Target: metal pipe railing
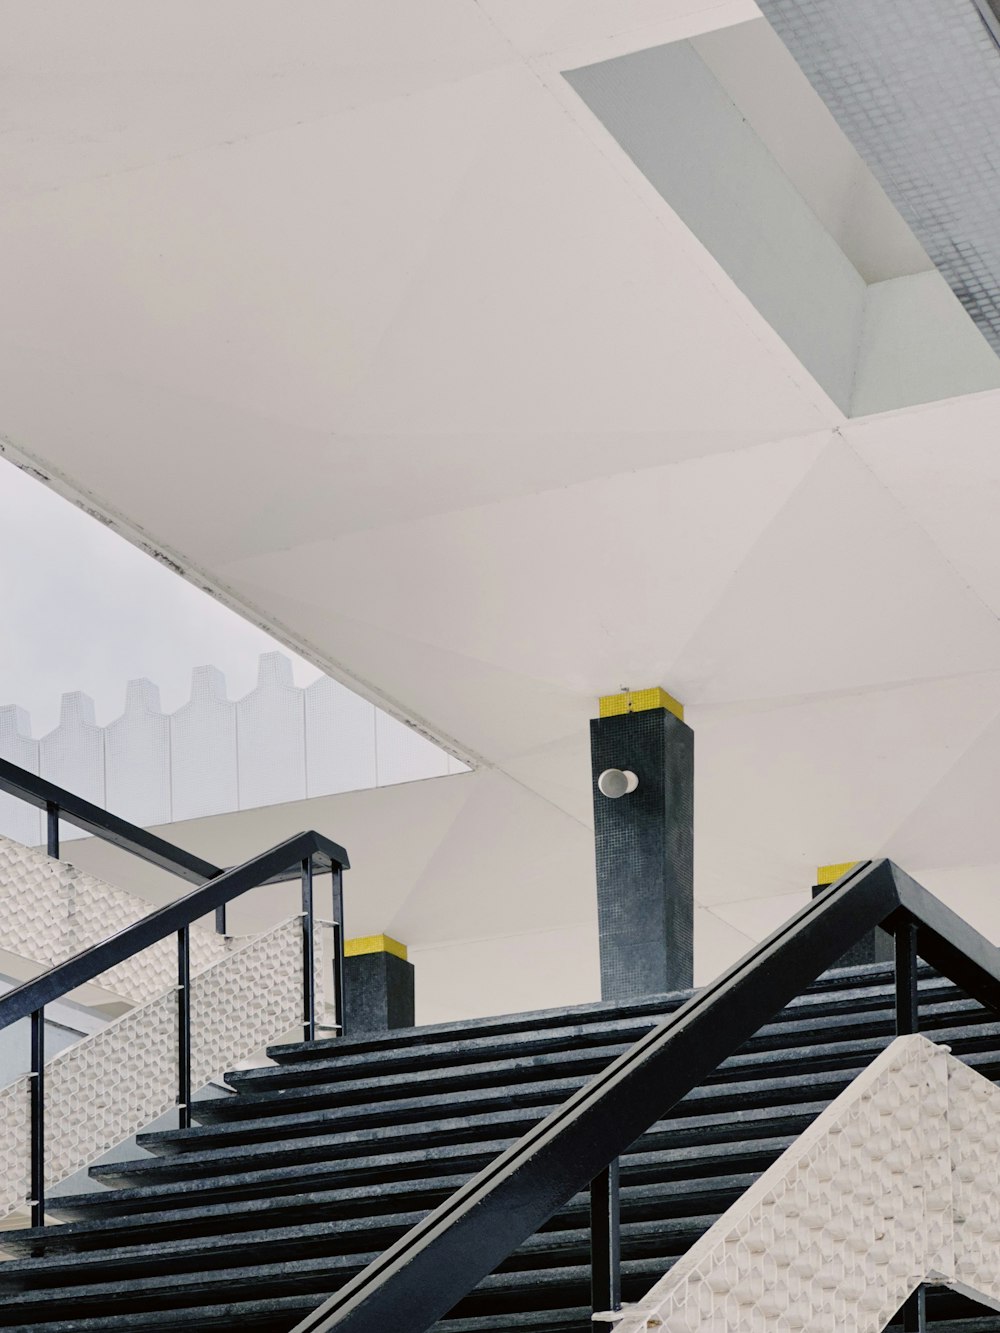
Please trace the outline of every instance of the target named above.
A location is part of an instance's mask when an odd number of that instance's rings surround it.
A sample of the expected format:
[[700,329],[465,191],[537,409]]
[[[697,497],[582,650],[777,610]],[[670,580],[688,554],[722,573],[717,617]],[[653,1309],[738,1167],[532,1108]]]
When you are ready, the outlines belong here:
[[[917,955],[990,1008],[1000,1011],[1000,951],[891,862],[862,862],[727,972],[656,1027],[413,1228],[295,1328],[294,1333],[374,1333],[391,1326],[398,1333],[424,1333],[575,1195],[591,1186],[595,1299],[617,1301],[615,1223],[606,1216],[613,1193],[610,1166],[646,1131],[873,928],[880,926],[897,936],[896,1027],[902,1031],[917,1028],[916,961]],[[907,1320],[919,1318],[918,1297],[906,1313]]]
[[177,940],[177,1102],[180,1127],[191,1124],[191,970],[190,927],[197,919],[214,912],[217,930],[225,932],[225,905],[254,888],[300,876],[302,887],[302,1023],[304,1040],[313,1040],[317,1029],[315,983],[314,876],[317,871],[331,873],[334,933],[333,956],[335,1022],[322,1025],[343,1033],[344,955],[342,873],[350,864],[345,849],[315,831],[303,832],[233,868],[223,870],[6,761],[0,759],[0,789],[46,810],[48,854],[59,855],[59,821],[61,817],[140,858],[198,884],[195,889],[105,940],[86,949],[0,997],[0,1030],[29,1016],[31,1025],[30,1054],[30,1165],[32,1225],[45,1225],[45,1006],[172,934]]

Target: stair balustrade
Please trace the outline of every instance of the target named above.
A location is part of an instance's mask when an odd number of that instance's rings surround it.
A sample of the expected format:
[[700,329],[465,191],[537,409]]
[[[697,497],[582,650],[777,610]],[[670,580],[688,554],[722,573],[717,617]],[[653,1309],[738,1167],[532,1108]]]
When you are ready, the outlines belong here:
[[[233,1060],[246,1057],[300,1022],[305,1041],[315,1038],[318,1026],[341,1031],[343,1020],[343,871],[350,866],[345,849],[314,831],[300,833],[236,867],[224,870],[5,760],[0,760],[0,789],[46,811],[48,856],[59,857],[59,819],[64,819],[122,849],[200,886],[0,996],[0,1031],[25,1018],[30,1019],[31,1073],[0,1092],[0,1115],[4,1115],[5,1194],[0,1194],[0,1216],[28,1196],[33,1226],[45,1226],[47,1188],[160,1115],[173,1101],[181,1128],[191,1125],[192,1092]],[[45,1006],[98,979],[107,978],[148,949],[173,937],[176,942],[175,989],[130,1011],[114,1023],[45,1063]],[[214,912],[217,934],[226,934],[226,905],[250,890],[296,877],[301,881],[301,912],[192,976],[192,925]],[[317,951],[315,946],[314,875],[324,872],[331,875],[334,1003],[333,1022],[317,1023]],[[46,1128],[47,1084],[52,1080],[59,1115],[56,1152],[48,1154]],[[206,1000],[204,1021],[198,1027],[193,999]],[[279,996],[275,984],[280,977],[285,990]]]
[[[891,861],[861,862],[732,968],[656,1027],[419,1222],[299,1324],[291,1333],[377,1333],[390,1327],[398,1333],[425,1333],[580,1191],[593,1186],[591,1232],[602,1252],[591,1261],[596,1275],[615,1267],[616,1227],[608,1225],[602,1173],[662,1117],[867,933],[880,925],[896,937],[896,1025],[898,1034],[914,1032],[917,1022],[917,955],[987,1007],[1000,1012],[1000,951]],[[600,1278],[600,1285],[614,1296],[615,1279]]]

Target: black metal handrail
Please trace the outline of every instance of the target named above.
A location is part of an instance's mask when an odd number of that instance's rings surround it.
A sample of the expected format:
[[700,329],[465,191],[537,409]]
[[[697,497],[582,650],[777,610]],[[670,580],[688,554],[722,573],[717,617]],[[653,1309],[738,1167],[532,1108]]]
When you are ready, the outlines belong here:
[[[623,1152],[749,1038],[871,930],[880,925],[896,937],[896,1032],[914,1032],[917,1027],[917,954],[991,1009],[1000,1010],[1000,951],[890,861],[862,862],[713,983],[656,1027],[413,1228],[295,1328],[294,1333],[379,1333],[390,1326],[398,1333],[424,1333],[578,1192],[592,1186],[592,1235],[617,1246],[614,1165]],[[595,1269],[613,1266],[599,1255],[595,1254]],[[617,1283],[611,1277],[606,1289],[613,1299]],[[609,1200],[615,1215],[608,1224]]]
[[345,849],[315,831],[302,832],[234,868],[224,870],[1,758],[0,789],[47,811],[49,856],[59,855],[59,823],[60,817],[151,863],[198,884],[192,891],[0,997],[0,1031],[29,1016],[31,1021],[31,1205],[33,1225],[45,1225],[45,1137],[44,1108],[45,1060],[45,1006],[171,935],[176,935],[178,952],[177,985],[178,1020],[177,1101],[180,1126],[191,1124],[190,927],[194,922],[214,911],[217,931],[225,932],[225,906],[251,889],[299,876],[301,882],[303,1034],[305,1041],[316,1035],[314,944],[314,873],[331,872],[335,1024],[323,1025],[342,1032],[344,1015],[343,980],[344,939],[342,873],[350,864]]
[[77,795],[0,757],[0,790],[47,812],[48,855],[59,856],[58,820],[62,819],[156,866],[198,885],[221,873],[221,869],[200,857],[126,821]]

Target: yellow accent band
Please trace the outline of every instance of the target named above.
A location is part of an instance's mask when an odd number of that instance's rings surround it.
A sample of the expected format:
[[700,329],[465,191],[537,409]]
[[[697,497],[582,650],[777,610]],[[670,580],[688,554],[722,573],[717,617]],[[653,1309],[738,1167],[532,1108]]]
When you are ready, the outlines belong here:
[[682,721],[684,717],[683,705],[663,689],[656,687],[637,691],[628,691],[614,695],[604,696],[599,699],[599,718],[607,717],[659,708],[664,708]]
[[345,957],[349,957],[382,952],[389,953],[405,961],[408,957],[406,946],[391,937],[382,934],[365,937],[359,937],[346,940],[344,947]]
[[834,883],[860,862],[857,861],[840,863],[817,867],[816,885],[828,885]]

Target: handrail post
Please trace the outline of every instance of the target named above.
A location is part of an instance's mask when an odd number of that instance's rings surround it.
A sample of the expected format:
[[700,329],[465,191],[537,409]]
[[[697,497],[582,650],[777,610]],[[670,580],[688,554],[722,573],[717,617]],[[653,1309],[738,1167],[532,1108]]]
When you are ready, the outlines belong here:
[[313,879],[313,861],[311,855],[302,860],[301,867],[303,961],[303,1041],[315,1040],[315,971],[314,948]]
[[[911,918],[896,927],[894,934],[895,972],[895,1023],[897,1036],[910,1035],[919,1032],[918,962],[917,957],[917,925]],[[926,1326],[926,1301],[925,1290],[922,1285],[908,1299],[902,1308],[904,1333],[924,1333]]]
[[343,909],[343,871],[341,865],[335,862],[331,865],[332,893],[332,906],[333,956],[332,960],[335,1014],[335,1020],[341,1037],[345,1036],[345,1006],[344,949],[345,939]]
[[44,1081],[45,1049],[44,1006],[31,1013],[30,1046],[30,1085],[30,1166],[31,1220],[32,1226],[40,1227],[45,1225],[45,1145],[44,1122]]
[[58,860],[60,853],[59,814],[59,805],[53,801],[46,801],[46,810],[47,855]]
[[178,1087],[178,1123],[180,1128],[188,1128],[191,1124],[191,1019],[190,934],[189,927],[183,927],[177,933],[178,949],[178,1054],[177,1065]]
[[926,1288],[922,1285],[909,1297],[902,1308],[904,1333],[926,1333],[927,1326],[926,1317]]
[[895,1023],[897,1036],[915,1034],[919,1029],[917,946],[917,925],[911,918],[896,927],[894,935],[895,949]]
[[621,1305],[619,1162],[617,1158],[591,1181],[590,1192],[591,1263],[591,1289],[592,1309],[594,1313],[618,1311]]

